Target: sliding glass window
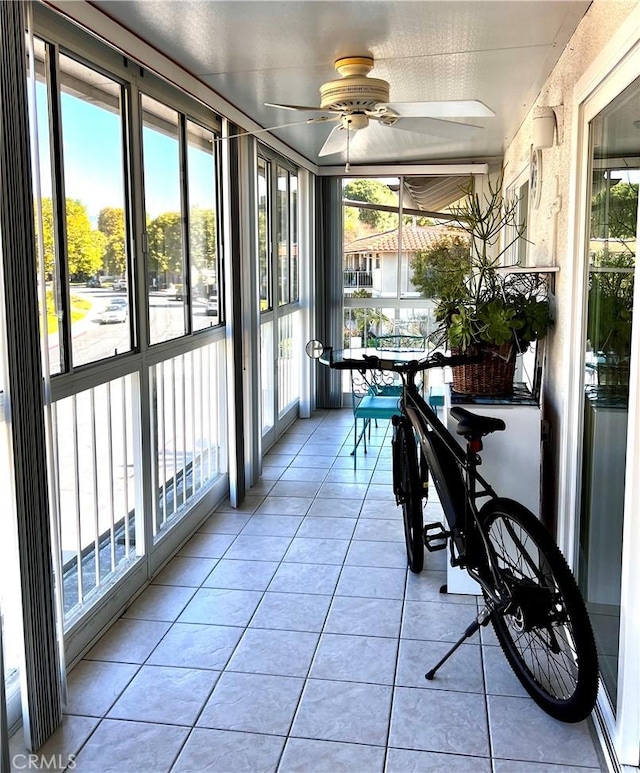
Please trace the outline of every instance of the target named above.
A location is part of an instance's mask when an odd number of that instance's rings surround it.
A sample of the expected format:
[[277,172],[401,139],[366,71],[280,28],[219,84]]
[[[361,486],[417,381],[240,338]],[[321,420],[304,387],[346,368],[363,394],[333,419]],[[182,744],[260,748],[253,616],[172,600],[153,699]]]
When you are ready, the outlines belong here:
[[206,498],[226,495],[226,357],[219,224],[220,178],[218,158],[219,118],[157,78],[122,63],[122,57],[73,30],[73,52],[52,41],[36,38],[29,87],[34,96],[31,119],[36,141],[34,202],[36,231],[40,247],[37,260],[47,412],[52,519],[58,553],[52,561],[63,572],[58,585],[66,630],[82,628],[97,600],[106,611],[110,592],[120,583],[134,586],[140,573],[129,571],[143,560],[155,561],[154,548]]
[[64,372],[100,360],[131,351],[134,345],[133,327],[129,307],[128,282],[130,260],[127,233],[127,189],[124,171],[124,110],[126,91],[121,83],[67,55],[51,57],[43,41],[36,39],[34,48],[38,129],[37,163],[40,171],[40,206],[35,228],[43,247],[41,286],[41,330],[52,373]]
[[412,178],[410,186],[403,178],[343,179],[343,287],[344,309],[344,346],[359,345],[372,335],[397,333],[428,336],[433,326],[434,299],[423,296],[420,291],[419,258],[447,233],[449,216],[443,211],[440,219],[421,211],[419,205],[412,197],[418,178]]
[[298,177],[296,171],[286,166],[280,157],[266,157],[266,153],[258,157],[257,177],[258,281],[261,318],[260,340],[261,354],[261,420],[264,448],[268,447],[275,439],[280,429],[286,425],[298,403],[300,392],[300,333],[298,229]]
[[179,112],[142,93],[141,97],[143,132],[144,192],[148,249],[147,280],[149,291],[149,343],[154,344],[185,335],[187,331],[184,298],[184,268],[185,246],[183,203],[181,192],[180,133]]
[[222,306],[219,285],[217,209],[217,136],[154,97],[141,94],[143,133],[144,191],[148,251],[147,276],[149,311],[149,344],[158,344],[220,323]]
[[221,317],[221,299],[219,291],[217,205],[217,181],[216,136],[208,129],[204,128],[192,121],[186,120],[189,223],[189,267],[192,328],[195,331],[207,328],[218,323]]

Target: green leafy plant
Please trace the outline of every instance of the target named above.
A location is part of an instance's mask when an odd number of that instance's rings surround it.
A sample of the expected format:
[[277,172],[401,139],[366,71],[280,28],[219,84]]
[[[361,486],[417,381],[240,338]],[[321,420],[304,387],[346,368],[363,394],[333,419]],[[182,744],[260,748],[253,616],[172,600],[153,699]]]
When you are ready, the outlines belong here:
[[510,272],[501,268],[502,258],[517,240],[524,238],[525,224],[517,221],[517,202],[507,202],[502,195],[502,174],[497,181],[489,184],[487,193],[483,195],[476,194],[471,183],[463,189],[464,199],[453,211],[460,227],[466,234],[469,246],[468,258],[463,261],[457,253],[451,265],[439,255],[438,260],[432,263],[428,275],[430,287],[437,286],[441,289],[435,314],[438,327],[431,336],[435,344],[464,351],[472,347],[497,346],[514,343],[514,351],[524,351],[534,341],[543,337],[552,324],[546,281],[537,273]]
[[599,352],[606,356],[614,356],[620,358],[629,358],[631,349],[634,255],[626,252],[617,253],[604,250],[595,255],[589,281],[589,314],[587,324],[587,334],[594,351]]

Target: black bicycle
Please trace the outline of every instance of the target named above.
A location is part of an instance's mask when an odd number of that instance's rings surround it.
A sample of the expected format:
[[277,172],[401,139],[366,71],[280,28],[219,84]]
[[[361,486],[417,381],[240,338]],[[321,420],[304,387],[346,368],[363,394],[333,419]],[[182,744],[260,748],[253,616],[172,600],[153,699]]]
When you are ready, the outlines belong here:
[[[397,373],[402,386],[398,415],[393,417],[393,486],[397,504],[402,507],[408,564],[413,573],[423,570],[424,552],[450,548],[451,564],[465,569],[483,590],[484,607],[447,654],[425,675],[428,680],[465,640],[491,621],[503,651],[516,676],[537,704],[551,716],[565,722],[578,722],[588,717],[595,705],[599,683],[597,653],[589,617],[576,582],[559,548],[541,522],[527,509],[514,500],[499,497],[478,471],[484,436],[506,429],[503,420],[477,415],[457,406],[450,410],[457,423],[456,432],[467,440],[463,450],[419,392],[415,376],[426,369],[469,362],[469,357],[446,357],[438,353],[419,359],[406,359],[402,352],[390,352],[388,357],[354,350],[335,351],[314,340],[307,345],[308,354],[335,369]],[[448,524],[423,522],[423,501],[428,497],[429,477],[433,481]]]

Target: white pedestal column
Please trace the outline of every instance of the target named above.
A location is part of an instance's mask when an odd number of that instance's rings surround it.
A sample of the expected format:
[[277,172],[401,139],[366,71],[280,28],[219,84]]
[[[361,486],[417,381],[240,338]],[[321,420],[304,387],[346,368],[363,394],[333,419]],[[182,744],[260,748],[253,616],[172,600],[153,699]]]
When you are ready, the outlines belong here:
[[[539,518],[540,512],[541,465],[541,418],[539,406],[533,401],[490,401],[486,398],[481,402],[461,402],[457,398],[454,404],[477,414],[502,419],[506,425],[506,431],[493,433],[483,439],[484,449],[481,455],[483,461],[478,471],[494,489],[499,496],[517,500]],[[477,583],[470,578],[466,571],[447,565],[447,587],[449,593],[466,593],[477,594],[481,592]],[[447,427],[463,448],[466,440],[454,432],[458,422],[449,414],[452,404],[450,388],[446,388],[444,405]]]

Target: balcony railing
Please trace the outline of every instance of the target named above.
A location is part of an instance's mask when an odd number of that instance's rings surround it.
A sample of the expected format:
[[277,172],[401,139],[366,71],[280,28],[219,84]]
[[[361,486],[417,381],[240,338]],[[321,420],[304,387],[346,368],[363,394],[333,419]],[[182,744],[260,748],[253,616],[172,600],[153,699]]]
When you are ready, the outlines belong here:
[[373,285],[373,273],[370,271],[348,270],[343,271],[343,284],[345,288],[371,288]]

